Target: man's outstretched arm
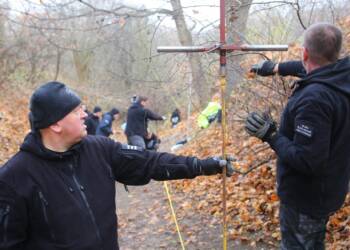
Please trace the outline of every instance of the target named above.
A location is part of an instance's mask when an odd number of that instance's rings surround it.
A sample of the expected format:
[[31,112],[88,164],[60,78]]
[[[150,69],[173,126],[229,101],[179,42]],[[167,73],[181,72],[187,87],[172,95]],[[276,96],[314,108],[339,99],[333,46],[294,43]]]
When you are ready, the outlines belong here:
[[273,75],[278,74],[282,76],[293,76],[301,78],[307,75],[304,67],[301,61],[289,61],[278,63],[276,63],[270,60],[264,60],[257,64],[255,64],[251,67],[250,71],[255,73],[261,76],[269,76]]

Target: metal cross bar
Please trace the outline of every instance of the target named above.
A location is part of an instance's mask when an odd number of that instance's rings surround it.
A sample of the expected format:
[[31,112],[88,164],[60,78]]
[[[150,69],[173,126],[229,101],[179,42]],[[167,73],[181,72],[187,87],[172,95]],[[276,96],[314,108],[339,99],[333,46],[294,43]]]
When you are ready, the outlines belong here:
[[227,45],[223,45],[205,46],[161,46],[157,47],[157,52],[164,53],[180,53],[201,52],[216,52],[224,50],[228,52],[237,51],[287,51],[288,49],[288,45],[243,45],[239,46],[235,45]]
[[[223,158],[227,159],[226,147],[227,143],[226,108],[225,94],[226,86],[226,53],[236,51],[288,51],[288,45],[244,45],[226,44],[226,35],[225,12],[226,14],[225,5],[225,0],[220,0],[220,43],[215,45],[207,46],[166,46],[158,47],[157,50],[159,52],[170,53],[176,53],[213,52],[219,52],[220,56],[220,75],[221,95],[222,117],[222,152]],[[223,249],[226,250],[227,248],[227,233],[226,210],[226,199],[227,195],[226,184],[226,168],[224,168],[222,175],[222,196],[223,218]]]

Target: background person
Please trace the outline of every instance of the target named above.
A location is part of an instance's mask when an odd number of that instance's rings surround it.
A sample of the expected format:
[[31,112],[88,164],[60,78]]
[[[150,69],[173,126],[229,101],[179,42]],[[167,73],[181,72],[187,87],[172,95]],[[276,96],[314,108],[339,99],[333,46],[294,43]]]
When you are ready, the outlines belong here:
[[96,130],[96,135],[98,135],[108,137],[113,134],[112,125],[113,125],[113,121],[118,119],[119,117],[119,110],[115,108],[112,108],[110,111],[104,114]]
[[99,106],[95,106],[92,113],[88,113],[88,115],[85,121],[85,125],[87,126],[87,133],[90,135],[94,135],[96,134],[96,130],[102,117],[102,110]]
[[172,128],[176,127],[176,126],[181,120],[181,113],[179,109],[177,108],[172,112],[171,117],[170,119],[172,124]]
[[129,144],[132,145],[138,146],[142,148],[146,148],[145,139],[148,135],[148,121],[151,120],[160,121],[164,121],[166,118],[157,114],[146,108],[148,100],[148,98],[143,96],[137,96],[137,97],[134,103],[132,103],[128,110],[127,115],[126,129],[125,132]]

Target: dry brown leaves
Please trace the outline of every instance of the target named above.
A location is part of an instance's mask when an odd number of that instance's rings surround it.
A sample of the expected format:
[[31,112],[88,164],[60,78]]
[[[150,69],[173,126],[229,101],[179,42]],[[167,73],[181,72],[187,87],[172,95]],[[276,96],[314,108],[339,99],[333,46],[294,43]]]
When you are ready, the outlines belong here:
[[1,88],[0,109],[0,143],[1,147],[0,154],[0,164],[2,164],[18,151],[19,147],[23,141],[24,136],[29,132],[28,113],[28,97],[24,97],[19,93],[15,91]]

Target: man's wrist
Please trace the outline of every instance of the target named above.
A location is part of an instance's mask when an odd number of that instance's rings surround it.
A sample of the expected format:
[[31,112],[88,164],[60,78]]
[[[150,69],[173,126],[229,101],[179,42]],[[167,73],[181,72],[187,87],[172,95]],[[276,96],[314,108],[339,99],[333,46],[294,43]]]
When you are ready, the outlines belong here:
[[276,74],[278,73],[279,63],[276,63],[273,70],[273,73]]
[[210,157],[205,159],[199,160],[198,161],[199,168],[202,175],[213,175],[219,173],[222,168],[221,166],[220,168],[220,162],[219,160],[214,158],[215,157]]
[[273,146],[275,143],[278,137],[278,135],[277,131],[273,131],[275,132],[271,133],[271,135],[266,138],[265,142],[266,142],[271,146]]

